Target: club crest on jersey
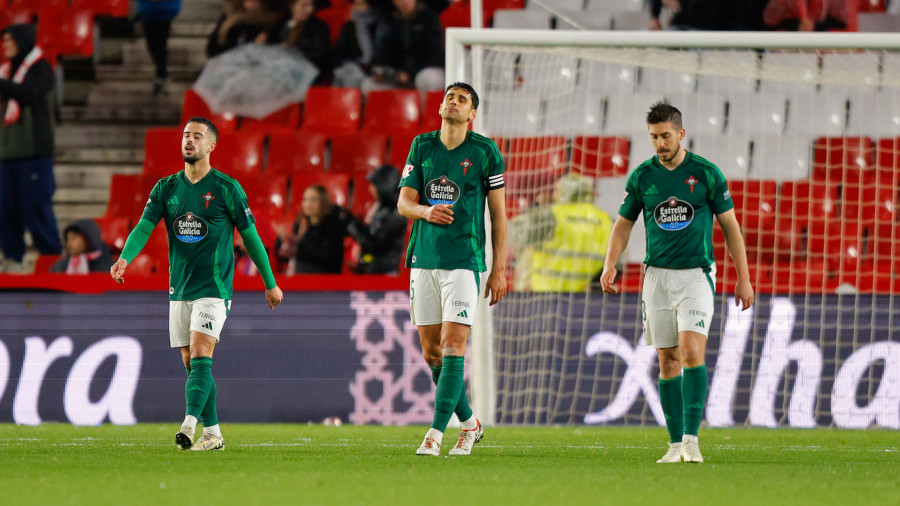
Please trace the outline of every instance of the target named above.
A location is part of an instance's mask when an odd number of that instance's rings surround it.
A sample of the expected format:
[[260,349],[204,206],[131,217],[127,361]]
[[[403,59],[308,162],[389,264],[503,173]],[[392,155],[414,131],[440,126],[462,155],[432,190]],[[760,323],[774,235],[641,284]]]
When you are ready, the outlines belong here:
[[408,177],[413,169],[414,169],[414,166],[410,164],[406,164],[403,170],[402,177],[404,179]]
[[455,204],[461,194],[459,186],[449,179],[446,175],[442,175],[440,178],[434,179],[426,183],[424,193],[427,200],[431,205],[444,204]]
[[205,203],[206,207],[204,208],[208,209],[209,204],[211,200],[214,200],[215,196],[212,196],[211,192],[208,192],[207,194],[202,197],[206,202]]
[[690,191],[693,195],[694,185],[700,182],[696,179],[695,179],[693,175],[689,175],[691,176],[684,182],[689,185],[690,185]]
[[654,209],[654,218],[658,226],[663,229],[669,231],[674,231],[681,230],[689,226],[694,217],[694,210],[691,204],[675,197],[670,197],[661,203]]
[[467,158],[462,162],[460,164],[463,168],[463,174],[465,177],[466,173],[466,172],[469,167],[475,165],[471,162],[470,162],[468,158]]
[[203,239],[208,234],[208,227],[203,219],[191,212],[185,214],[175,219],[173,223],[173,227],[176,237],[181,241],[187,243],[194,243]]

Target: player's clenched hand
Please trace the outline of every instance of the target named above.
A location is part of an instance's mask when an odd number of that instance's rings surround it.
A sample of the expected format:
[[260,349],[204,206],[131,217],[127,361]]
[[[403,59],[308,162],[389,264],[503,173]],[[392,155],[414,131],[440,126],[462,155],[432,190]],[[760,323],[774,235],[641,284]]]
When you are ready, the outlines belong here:
[[283,298],[283,294],[281,290],[277,285],[271,289],[266,290],[265,294],[267,302],[271,310],[272,310],[282,302]]
[[485,297],[486,298],[490,297],[490,304],[491,306],[499,302],[507,294],[507,280],[503,271],[492,270],[491,274],[489,276],[486,284]]
[[603,291],[609,293],[618,293],[618,287],[614,285],[614,283],[617,273],[617,269],[613,266],[605,267],[601,275],[600,280]]
[[453,222],[453,216],[452,205],[442,204],[437,204],[430,207],[425,211],[424,218],[428,222],[437,224],[446,225]]
[[118,283],[124,283],[124,275],[128,262],[124,259],[120,258],[116,263],[111,266],[110,270],[111,278]]
[[751,283],[748,281],[738,281],[735,286],[735,298],[736,306],[742,306],[742,311],[750,308],[754,301],[754,292]]

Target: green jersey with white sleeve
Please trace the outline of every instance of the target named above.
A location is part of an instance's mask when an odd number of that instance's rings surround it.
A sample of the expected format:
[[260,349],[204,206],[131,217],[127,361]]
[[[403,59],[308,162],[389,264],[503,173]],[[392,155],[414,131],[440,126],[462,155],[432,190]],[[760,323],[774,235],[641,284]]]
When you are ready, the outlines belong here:
[[255,222],[244,190],[236,180],[212,168],[209,173],[194,185],[190,182],[183,171],[161,179],[152,190],[141,218],[155,224],[164,219],[168,235],[170,284],[169,299],[173,301],[190,300],[209,297],[231,300],[233,291],[234,255],[234,229],[244,230]]
[[713,216],[725,212],[734,207],[724,176],[714,164],[688,151],[683,162],[673,170],[664,167],[655,156],[635,168],[627,179],[624,197],[618,213],[628,220],[635,221],[643,211],[646,232],[647,254],[644,263],[651,266],[669,269],[686,269],[709,266],[714,263],[713,246]]
[[421,219],[414,222],[407,251],[406,266],[410,268],[454,270],[465,269],[480,272],[486,271],[485,254],[485,223],[484,218],[486,198],[489,191],[504,187],[504,162],[496,144],[492,139],[470,131],[463,143],[449,151],[440,140],[440,130],[418,135],[412,144],[399,186],[412,188],[418,192],[418,203],[428,206],[443,204],[452,204],[453,222],[448,225],[434,224]]

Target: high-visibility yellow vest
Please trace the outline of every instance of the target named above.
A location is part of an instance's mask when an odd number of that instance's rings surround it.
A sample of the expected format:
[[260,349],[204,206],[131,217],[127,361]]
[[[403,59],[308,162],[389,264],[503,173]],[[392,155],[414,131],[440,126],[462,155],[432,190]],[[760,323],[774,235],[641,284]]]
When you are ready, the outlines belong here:
[[591,203],[553,204],[552,211],[556,221],[556,226],[552,238],[537,248],[533,254],[531,276],[531,290],[543,292],[572,292],[585,290],[594,276],[602,270],[604,260],[612,224],[610,217]]

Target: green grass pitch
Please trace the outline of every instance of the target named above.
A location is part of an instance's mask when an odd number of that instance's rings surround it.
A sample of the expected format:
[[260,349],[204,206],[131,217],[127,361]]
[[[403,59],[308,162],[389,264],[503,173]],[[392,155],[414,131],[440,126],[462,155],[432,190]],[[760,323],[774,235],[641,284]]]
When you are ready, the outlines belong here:
[[[605,428],[583,427],[541,428],[487,428],[484,440],[469,457],[418,457],[413,454],[424,433],[425,427],[324,426],[312,425],[222,425],[228,446],[224,452],[177,452],[173,443],[177,424],[85,427],[51,424],[34,427],[0,425],[0,503],[53,505],[146,504],[189,505],[258,504],[277,506],[286,504],[447,505],[521,505],[656,504],[877,505],[900,504],[900,433],[894,431],[723,429],[701,429],[701,446],[706,460],[705,464],[655,464],[665,449],[666,433],[664,428]],[[456,431],[449,429],[442,453],[447,453]]]

